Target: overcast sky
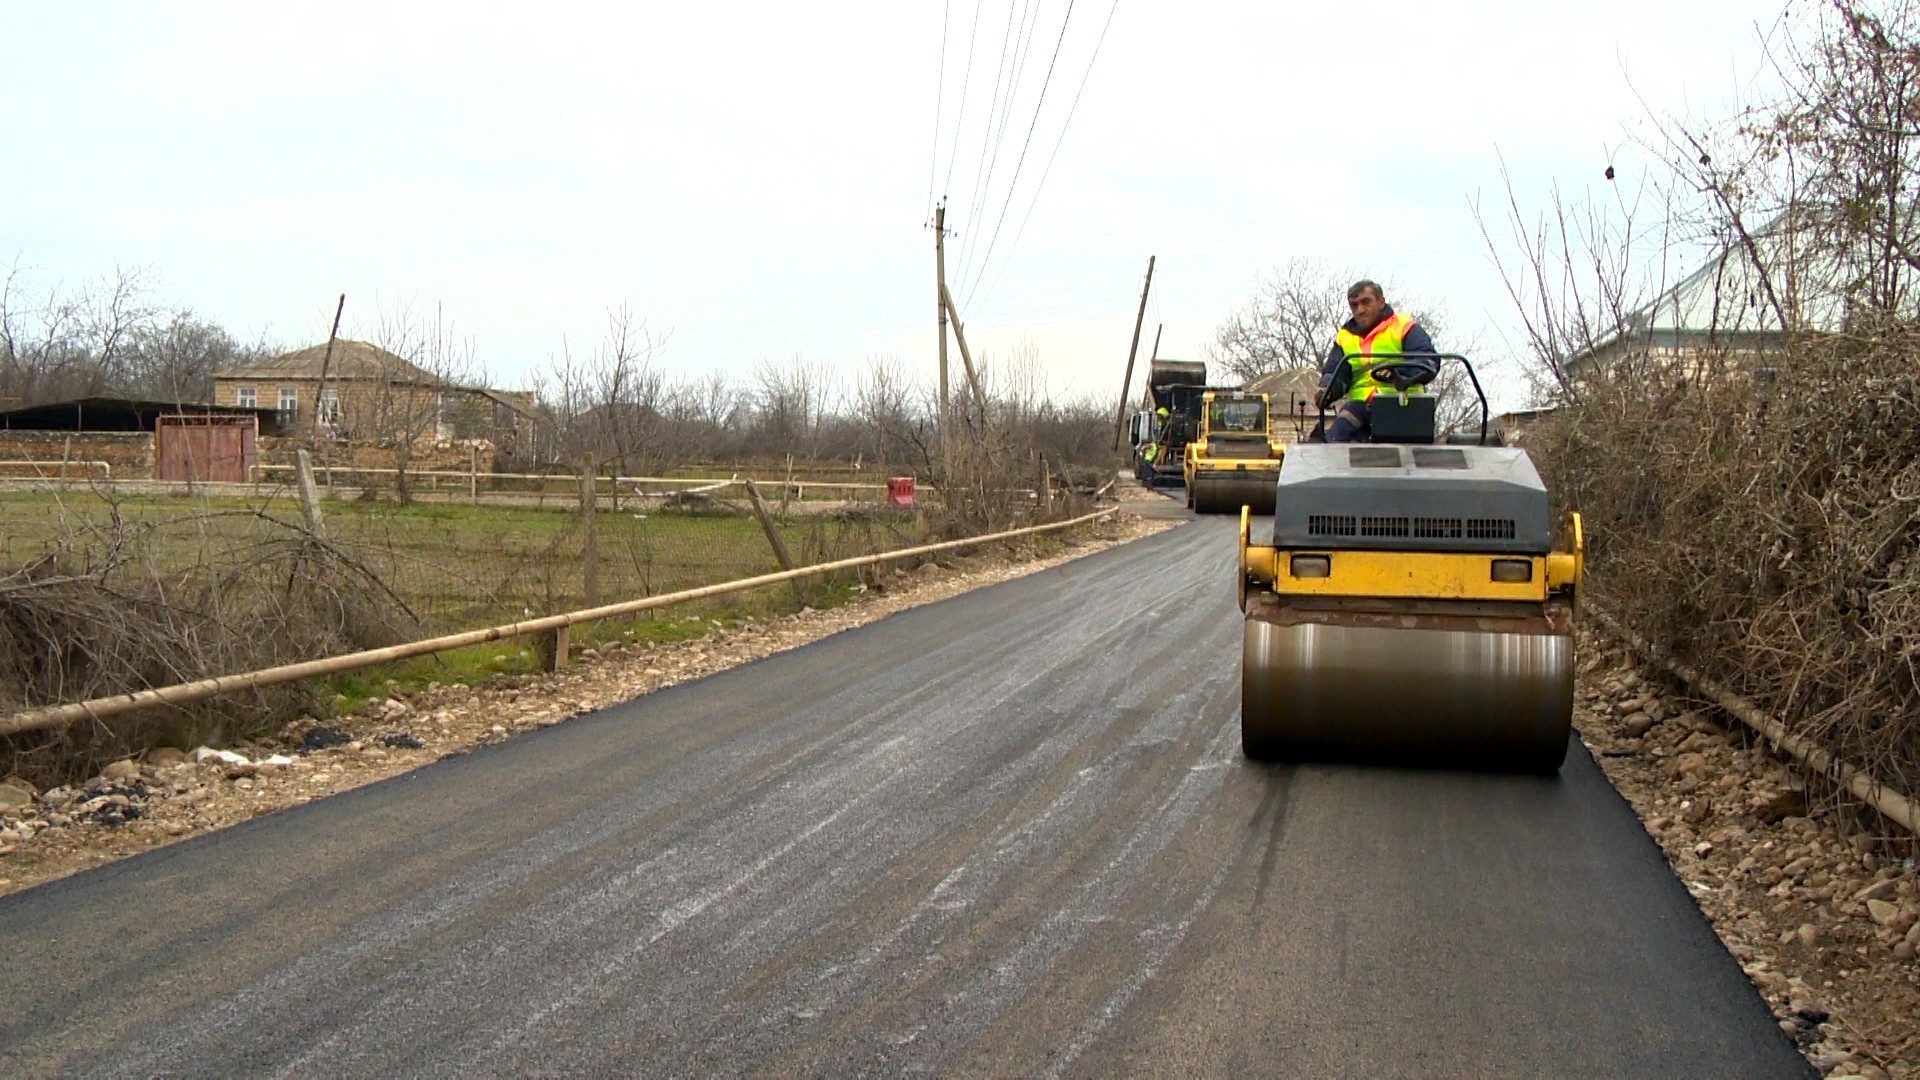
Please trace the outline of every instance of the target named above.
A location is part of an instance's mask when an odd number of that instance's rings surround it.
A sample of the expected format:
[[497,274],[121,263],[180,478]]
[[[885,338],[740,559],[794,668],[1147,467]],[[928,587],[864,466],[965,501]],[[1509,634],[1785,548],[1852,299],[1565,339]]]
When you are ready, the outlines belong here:
[[1142,355],[1163,322],[1162,355],[1195,357],[1263,271],[1297,255],[1355,267],[1442,303],[1494,356],[1515,322],[1470,210],[1475,194],[1499,197],[1498,156],[1504,155],[1523,203],[1538,205],[1553,180],[1575,191],[1594,185],[1647,112],[1719,116],[1750,90],[1780,0],[1615,0],[1607,5],[943,0],[808,4],[660,4],[620,5],[10,3],[0,13],[9,84],[0,118],[0,255],[32,270],[37,285],[78,284],[120,265],[152,267],[158,300],[294,347],[324,339],[336,294],[347,293],[346,332],[367,337],[385,308],[441,305],[502,386],[523,385],[563,344],[590,349],[611,305],[626,304],[669,342],[658,361],[669,374],[748,373],[763,359],[827,360],[849,375],[882,353],[932,377],[936,336],[929,194],[949,197],[949,274],[976,353],[1034,343],[1055,392],[1117,394],[1146,258],[1159,256]]

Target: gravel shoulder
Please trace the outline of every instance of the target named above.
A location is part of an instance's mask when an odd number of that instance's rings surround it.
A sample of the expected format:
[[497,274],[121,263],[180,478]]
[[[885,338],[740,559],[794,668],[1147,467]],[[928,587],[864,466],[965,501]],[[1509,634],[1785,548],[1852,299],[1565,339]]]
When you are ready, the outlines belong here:
[[1806,785],[1800,774],[1749,730],[1631,663],[1627,656],[1597,634],[1587,638],[1575,724],[1612,784],[1626,798],[1714,928],[1815,1068],[1831,1077],[1903,1078],[1920,1076],[1920,893],[1913,838],[1856,805]]

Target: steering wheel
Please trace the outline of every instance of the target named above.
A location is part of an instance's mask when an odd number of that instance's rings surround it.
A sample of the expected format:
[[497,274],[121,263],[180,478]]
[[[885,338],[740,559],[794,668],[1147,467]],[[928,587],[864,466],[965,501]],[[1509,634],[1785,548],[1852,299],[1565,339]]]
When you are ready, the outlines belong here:
[[1378,365],[1370,370],[1371,377],[1381,383],[1391,385],[1394,389],[1403,391],[1411,387],[1428,385],[1437,377],[1438,372],[1435,368],[1413,362],[1396,362]]

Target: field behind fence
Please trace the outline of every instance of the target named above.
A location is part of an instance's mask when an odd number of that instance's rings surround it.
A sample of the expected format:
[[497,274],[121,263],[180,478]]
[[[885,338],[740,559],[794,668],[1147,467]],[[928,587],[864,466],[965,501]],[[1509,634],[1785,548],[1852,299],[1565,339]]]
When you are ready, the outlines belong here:
[[[761,516],[748,503],[701,500],[692,507],[666,507],[657,499],[600,502],[591,517],[557,498],[550,508],[320,498],[321,531],[309,530],[300,500],[285,487],[247,497],[130,495],[107,485],[75,484],[64,490],[0,490],[0,713],[281,664],[773,573],[786,563],[804,565],[904,548],[952,535],[950,523],[920,511],[879,505],[781,515],[779,501],[765,500]],[[525,642],[420,659],[396,669],[226,699],[57,736],[0,740],[0,771],[72,769],[134,746],[258,734],[296,715],[357,706],[392,680],[468,682],[531,668]],[[757,618],[838,602],[862,586],[859,573],[755,589],[593,631],[630,640],[669,640],[715,621]]]

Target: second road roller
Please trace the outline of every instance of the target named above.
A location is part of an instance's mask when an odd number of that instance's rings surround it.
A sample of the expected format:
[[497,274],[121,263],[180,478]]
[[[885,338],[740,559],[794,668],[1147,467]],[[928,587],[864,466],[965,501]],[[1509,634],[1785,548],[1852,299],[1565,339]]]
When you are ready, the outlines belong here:
[[1395,388],[1373,398],[1370,442],[1290,445],[1278,475],[1271,536],[1257,543],[1245,508],[1240,520],[1238,590],[1244,621],[1241,739],[1246,756],[1259,759],[1393,762],[1556,773],[1568,749],[1574,693],[1574,628],[1584,567],[1584,542],[1578,513],[1554,521],[1547,490],[1524,450],[1488,444],[1484,393],[1478,445],[1434,445],[1434,399],[1411,390],[1434,377],[1433,367],[1394,361],[1434,359],[1472,366],[1458,354],[1382,354],[1374,377]]
[[1239,389],[1210,389],[1202,395],[1198,434],[1188,446],[1183,465],[1188,507],[1199,513],[1230,513],[1245,505],[1262,515],[1273,512],[1274,480],[1280,470],[1285,450],[1284,444],[1272,438],[1269,428],[1269,403],[1266,395]]

